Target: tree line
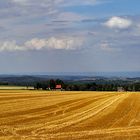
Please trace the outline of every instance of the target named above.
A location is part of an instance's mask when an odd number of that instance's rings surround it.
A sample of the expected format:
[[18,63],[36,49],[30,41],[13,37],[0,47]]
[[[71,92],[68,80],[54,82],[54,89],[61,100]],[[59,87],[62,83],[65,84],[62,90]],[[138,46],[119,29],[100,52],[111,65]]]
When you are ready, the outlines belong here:
[[41,82],[37,82],[34,86],[35,89],[40,89],[44,90],[51,89],[55,89],[56,85],[61,85],[63,90],[70,91],[117,91],[120,86],[124,91],[140,91],[140,83],[123,84],[112,84],[114,83],[106,84],[98,84],[94,82],[86,83],[76,83],[70,82],[72,83],[61,81],[63,80],[57,79],[55,80],[53,79],[50,80]]
[[34,89],[41,89],[45,90],[50,89],[55,89],[56,85],[61,85],[63,89],[65,89],[65,85],[63,81],[59,79],[53,80],[55,79],[52,79],[48,81],[38,82],[35,84]]

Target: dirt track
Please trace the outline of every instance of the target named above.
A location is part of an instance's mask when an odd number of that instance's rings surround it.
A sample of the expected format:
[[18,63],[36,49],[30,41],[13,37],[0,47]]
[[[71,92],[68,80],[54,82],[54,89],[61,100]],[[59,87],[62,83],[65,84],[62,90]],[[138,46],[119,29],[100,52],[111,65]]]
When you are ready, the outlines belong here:
[[121,139],[138,140],[140,139],[140,93],[120,93],[87,92],[46,92],[38,91],[4,90],[0,92],[0,139],[11,140],[43,140],[52,139],[65,140],[78,139],[82,140],[89,139],[93,140],[96,139],[100,140],[101,139],[106,140],[110,139],[121,140]]

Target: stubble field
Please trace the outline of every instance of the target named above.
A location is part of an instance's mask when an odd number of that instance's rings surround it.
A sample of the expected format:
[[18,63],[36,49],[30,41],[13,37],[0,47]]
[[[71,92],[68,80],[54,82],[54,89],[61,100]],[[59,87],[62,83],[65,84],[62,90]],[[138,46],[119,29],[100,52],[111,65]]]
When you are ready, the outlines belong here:
[[140,138],[140,93],[132,93],[102,92],[53,92],[39,91],[17,90],[0,90],[0,140],[36,140],[78,140],[76,139],[84,140],[88,139],[93,140],[101,140],[99,139],[108,140],[122,140],[120,139],[139,140]]

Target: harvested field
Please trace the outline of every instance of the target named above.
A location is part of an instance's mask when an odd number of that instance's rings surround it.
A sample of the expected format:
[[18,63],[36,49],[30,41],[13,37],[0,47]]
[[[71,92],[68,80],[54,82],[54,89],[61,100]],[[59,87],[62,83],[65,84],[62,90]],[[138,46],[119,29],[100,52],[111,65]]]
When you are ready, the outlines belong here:
[[4,86],[0,85],[0,90],[28,90],[26,89],[30,90],[28,89],[34,89],[34,87],[30,87],[22,86]]
[[128,139],[131,140],[140,140],[140,93],[132,93],[102,92],[53,92],[39,91],[17,90],[1,90],[0,93],[0,140],[36,140],[72,140],[70,139],[76,140],[78,139],[83,140],[88,139],[93,140],[101,140],[99,139],[108,140],[124,140]]

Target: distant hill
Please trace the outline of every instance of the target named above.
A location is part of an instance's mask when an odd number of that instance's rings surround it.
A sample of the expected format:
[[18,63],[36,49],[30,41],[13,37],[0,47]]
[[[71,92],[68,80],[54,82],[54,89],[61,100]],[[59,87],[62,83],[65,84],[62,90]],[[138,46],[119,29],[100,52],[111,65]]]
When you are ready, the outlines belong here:
[[60,79],[64,81],[64,82],[73,83],[89,83],[94,82],[98,84],[115,84],[128,84],[140,82],[140,77],[122,77],[117,77],[109,76],[111,77],[99,76],[92,76],[76,75],[78,76],[74,75],[0,75],[0,83],[1,85],[5,84],[14,85],[18,85],[22,86],[27,85],[33,85],[38,82],[44,82],[51,79]]
[[44,72],[28,73],[17,73],[5,74],[1,74],[0,77],[1,77],[4,76],[2,77],[8,76],[10,77],[13,76],[11,77],[16,76],[24,76],[22,75],[31,76],[88,76],[92,77],[90,76],[99,77],[127,77],[131,78],[140,77],[140,72],[138,71],[132,71],[130,72]]

